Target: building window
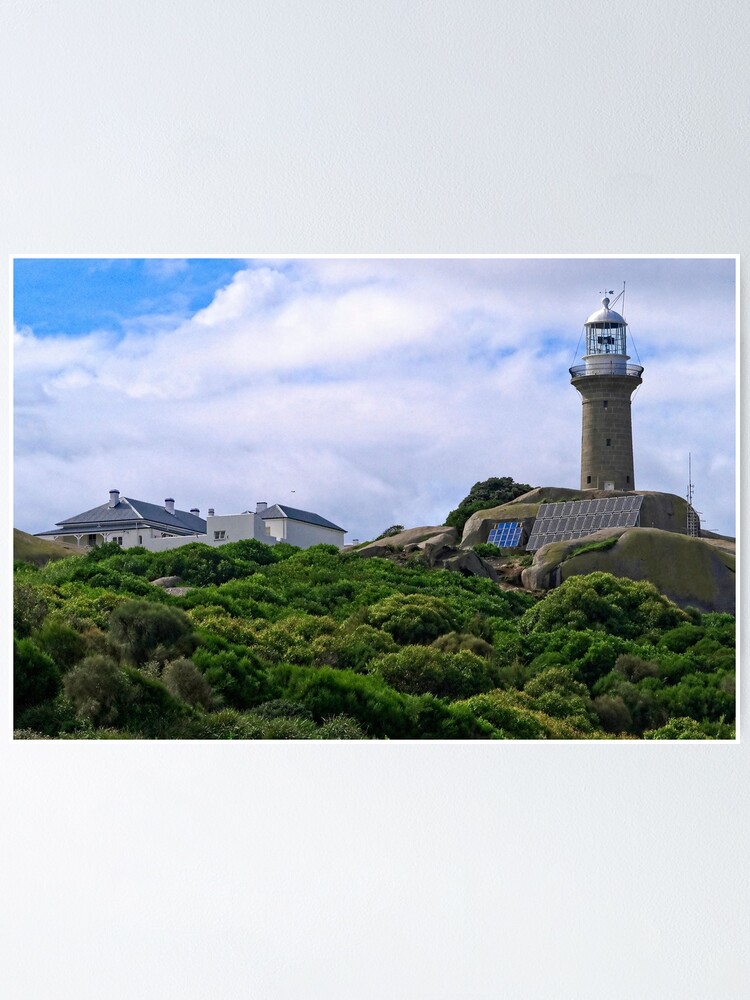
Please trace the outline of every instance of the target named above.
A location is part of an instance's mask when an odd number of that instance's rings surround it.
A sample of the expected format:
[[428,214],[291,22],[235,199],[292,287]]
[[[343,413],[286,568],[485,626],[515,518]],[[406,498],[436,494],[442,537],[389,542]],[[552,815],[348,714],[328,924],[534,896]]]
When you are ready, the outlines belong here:
[[626,482],[629,483],[630,483],[630,475],[626,476]]
[[606,444],[609,448],[611,445],[611,440],[612,439],[608,438],[606,440]]
[[123,540],[123,536],[116,536],[112,538],[112,541],[121,546],[122,546]]
[[89,534],[87,544],[90,546],[95,546],[96,544],[96,534]]
[[589,475],[586,480],[587,484],[590,484],[592,480],[592,477]]
[[141,545],[143,544],[143,537],[142,535],[138,535],[138,544]]
[[608,400],[604,400],[603,403],[604,410],[608,408]]
[[214,530],[214,540],[225,540],[226,534],[225,530]]

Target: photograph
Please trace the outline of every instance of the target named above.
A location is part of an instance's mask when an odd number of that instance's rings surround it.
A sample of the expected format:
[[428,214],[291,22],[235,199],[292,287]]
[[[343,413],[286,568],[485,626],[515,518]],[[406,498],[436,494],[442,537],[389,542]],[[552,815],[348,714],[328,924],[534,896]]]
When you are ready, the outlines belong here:
[[20,740],[736,741],[737,256],[637,256],[367,255],[207,256],[16,256],[13,260],[13,739]]
[[0,755],[4,993],[24,1000],[746,1000],[750,978],[748,669],[748,384],[748,150],[750,5],[739,1],[631,5],[440,0],[423,3],[101,3],[94,0],[11,0],[0,8],[4,77],[0,280],[7,330],[0,362],[5,433],[0,436],[5,677]]

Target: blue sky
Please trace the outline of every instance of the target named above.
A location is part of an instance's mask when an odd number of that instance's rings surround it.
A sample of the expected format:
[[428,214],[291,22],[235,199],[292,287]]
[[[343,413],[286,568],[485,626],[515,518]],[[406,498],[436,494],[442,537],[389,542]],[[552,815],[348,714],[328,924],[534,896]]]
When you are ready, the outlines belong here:
[[67,259],[19,258],[14,263],[14,317],[16,326],[29,326],[38,337],[55,335],[76,336],[98,329],[111,329],[122,332],[145,317],[163,316],[187,316],[209,305],[217,289],[229,281],[241,264],[237,261],[222,259],[171,259],[93,258]]
[[250,509],[257,500],[289,503],[316,511],[348,529],[348,539],[373,537],[391,524],[439,524],[476,481],[498,474],[535,485],[579,486],[580,398],[568,381],[583,323],[607,290],[626,288],[624,307],[635,358],[646,368],[633,404],[636,487],[685,494],[688,452],[692,452],[696,503],[708,528],[734,534],[735,470],[735,261],[730,258],[504,258],[22,259],[14,264],[15,382],[15,525],[27,531],[47,530],[58,520],[106,501],[109,489],[153,503],[174,495],[178,507],[230,513]]

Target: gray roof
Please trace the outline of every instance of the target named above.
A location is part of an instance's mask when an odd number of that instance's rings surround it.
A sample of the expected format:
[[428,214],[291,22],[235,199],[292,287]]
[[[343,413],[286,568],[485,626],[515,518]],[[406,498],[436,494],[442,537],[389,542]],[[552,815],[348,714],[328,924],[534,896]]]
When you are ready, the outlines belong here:
[[346,530],[315,513],[294,508],[284,505],[276,504],[260,512],[259,516],[264,519],[271,519],[286,518],[303,522],[344,532]]
[[111,529],[139,524],[145,524],[172,531],[178,534],[206,534],[206,523],[205,519],[185,511],[175,509],[174,514],[170,514],[164,506],[121,496],[114,508],[105,503],[80,514],[74,515],[57,522],[58,530],[54,529],[39,534],[86,532],[94,532],[100,528]]

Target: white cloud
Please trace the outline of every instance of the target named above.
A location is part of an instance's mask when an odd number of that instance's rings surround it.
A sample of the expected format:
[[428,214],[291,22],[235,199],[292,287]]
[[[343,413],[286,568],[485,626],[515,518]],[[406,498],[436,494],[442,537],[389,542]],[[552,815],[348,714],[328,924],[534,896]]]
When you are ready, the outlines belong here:
[[175,276],[188,270],[189,266],[187,259],[173,258],[159,258],[157,259],[148,259],[144,260],[143,266],[145,274],[158,280],[164,281],[168,281]]
[[[47,529],[59,518],[104,502],[111,487],[146,501],[175,496],[178,507],[233,511],[247,509],[260,499],[314,509],[349,529],[350,537],[369,538],[393,523],[440,523],[476,480],[503,474],[534,484],[578,486],[580,453],[580,402],[567,374],[584,319],[597,305],[601,261],[364,260],[262,261],[241,271],[194,317],[115,338],[104,331],[81,337],[36,338],[29,330],[16,333],[16,525],[32,532]],[[638,341],[647,371],[633,407],[637,482],[640,487],[685,493],[687,451],[694,452],[711,526],[733,531],[734,391],[734,309],[725,274],[710,266],[705,281],[686,280],[700,269],[659,264],[657,282],[643,261],[631,262],[633,314],[652,317]],[[662,310],[665,284],[670,290],[668,311]]]

